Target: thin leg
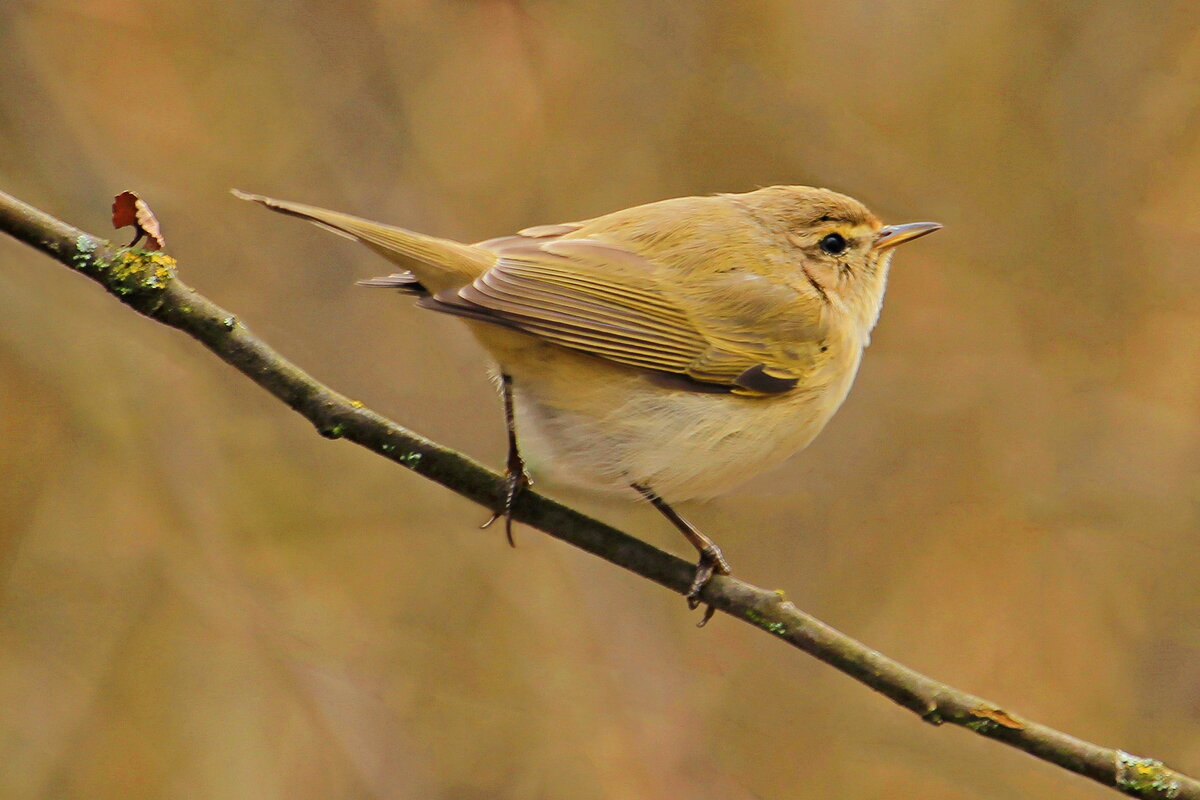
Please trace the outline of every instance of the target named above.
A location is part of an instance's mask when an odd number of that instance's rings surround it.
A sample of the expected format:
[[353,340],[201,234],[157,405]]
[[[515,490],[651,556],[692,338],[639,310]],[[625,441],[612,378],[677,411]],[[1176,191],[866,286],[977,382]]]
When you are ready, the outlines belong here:
[[[699,553],[699,559],[694,577],[687,596],[689,607],[695,609],[699,604],[699,593],[714,574],[727,575],[731,573],[731,568],[716,543],[682,517],[650,488],[637,484],[630,484],[678,529]],[[701,625],[707,622],[715,610],[710,606],[707,611]]]
[[508,443],[508,453],[506,463],[506,495],[503,510],[495,513],[480,527],[486,529],[502,516],[505,518],[505,533],[510,546],[516,547],[512,532],[512,509],[518,495],[532,483],[526,471],[523,460],[520,455],[517,441],[511,376],[502,373],[501,383]]

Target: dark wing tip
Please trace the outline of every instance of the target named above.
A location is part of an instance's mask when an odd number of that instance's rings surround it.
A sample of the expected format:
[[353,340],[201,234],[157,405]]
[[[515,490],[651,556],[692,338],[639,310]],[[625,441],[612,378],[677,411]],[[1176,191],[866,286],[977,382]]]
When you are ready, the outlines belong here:
[[797,385],[798,379],[777,377],[767,374],[763,364],[758,364],[741,373],[733,382],[737,386],[755,392],[766,394],[780,394],[791,390]]

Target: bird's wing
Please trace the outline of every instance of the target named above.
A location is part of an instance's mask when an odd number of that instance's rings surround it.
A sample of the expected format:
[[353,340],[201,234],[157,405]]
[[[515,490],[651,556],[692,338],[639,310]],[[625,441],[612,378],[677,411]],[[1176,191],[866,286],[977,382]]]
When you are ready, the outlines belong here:
[[[752,395],[778,394],[792,389],[814,365],[814,354],[819,352],[820,325],[811,325],[794,289],[767,283],[762,276],[736,273],[731,276],[712,275],[688,290],[676,280],[677,274],[622,245],[596,239],[562,238],[558,230],[537,236],[537,230],[479,245],[496,249],[497,263],[466,287],[439,292],[418,302],[423,307],[517,330],[574,350],[659,374],[681,388]],[[676,295],[686,289],[690,313]]]

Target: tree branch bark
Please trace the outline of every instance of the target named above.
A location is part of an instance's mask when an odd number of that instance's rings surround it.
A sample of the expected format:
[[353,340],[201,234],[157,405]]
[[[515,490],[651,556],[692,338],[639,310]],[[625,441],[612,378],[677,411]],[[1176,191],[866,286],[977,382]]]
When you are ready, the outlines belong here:
[[[185,332],[310,421],[322,436],[348,439],[489,509],[502,508],[505,490],[503,478],[474,461],[414,433],[321,384],[255,336],[235,315],[205,298],[176,277],[176,261],[165,254],[120,247],[71,226],[0,192],[0,230],[100,283],[117,298],[144,315]],[[1200,782],[1152,760],[1096,745],[1011,713],[986,700],[938,682],[875,651],[794,607],[783,595],[730,577],[714,576],[700,598],[721,611],[749,623],[827,663],[934,724],[950,723],[973,731],[1135,797],[1200,800]],[[514,518],[678,593],[687,593],[694,569],[693,565],[550,499],[528,491],[521,494],[514,507]]]

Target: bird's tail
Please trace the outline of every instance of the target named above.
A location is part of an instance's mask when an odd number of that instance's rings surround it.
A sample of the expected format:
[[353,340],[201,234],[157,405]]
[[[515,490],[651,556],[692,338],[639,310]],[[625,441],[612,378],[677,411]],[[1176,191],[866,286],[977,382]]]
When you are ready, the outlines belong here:
[[242,199],[256,202],[272,210],[305,219],[325,228],[358,241],[409,272],[363,283],[368,285],[402,289],[414,293],[434,292],[465,286],[489,268],[495,260],[495,253],[475,246],[426,235],[330,210],[232,190],[233,194]]

